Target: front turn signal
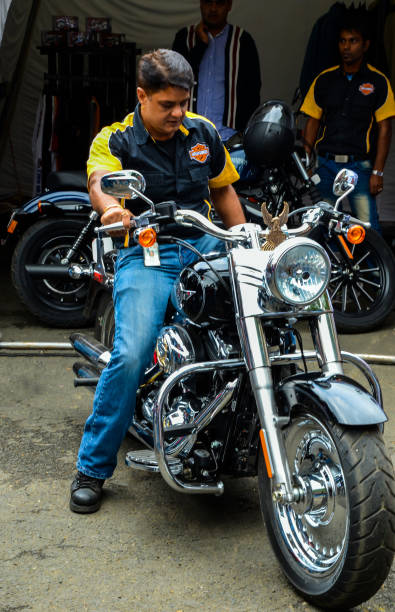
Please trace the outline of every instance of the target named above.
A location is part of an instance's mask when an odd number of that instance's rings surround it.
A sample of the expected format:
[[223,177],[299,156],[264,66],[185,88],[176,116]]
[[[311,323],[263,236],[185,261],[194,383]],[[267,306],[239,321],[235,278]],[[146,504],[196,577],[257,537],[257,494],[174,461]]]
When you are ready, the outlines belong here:
[[359,244],[363,242],[365,238],[366,232],[364,227],[360,225],[352,225],[347,231],[347,240],[352,244]]
[[141,231],[138,236],[138,243],[143,247],[150,247],[154,245],[156,241],[157,236],[156,231],[152,228],[146,228]]

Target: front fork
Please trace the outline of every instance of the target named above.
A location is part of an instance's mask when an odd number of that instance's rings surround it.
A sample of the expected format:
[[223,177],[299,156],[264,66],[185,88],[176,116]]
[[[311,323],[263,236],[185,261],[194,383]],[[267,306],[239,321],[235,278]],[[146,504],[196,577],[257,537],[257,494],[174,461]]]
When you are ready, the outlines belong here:
[[[275,500],[287,503],[299,501],[302,492],[293,483],[285,449],[282,428],[288,424],[289,419],[279,415],[275,397],[271,365],[267,344],[260,317],[237,317],[237,324],[252,388],[262,429],[260,435],[268,476],[274,480],[273,495]],[[325,295],[320,298],[319,309],[325,312],[316,316],[310,326],[319,363],[324,373],[329,374],[336,374],[343,373],[340,351],[332,312],[328,312],[330,305],[329,297]]]

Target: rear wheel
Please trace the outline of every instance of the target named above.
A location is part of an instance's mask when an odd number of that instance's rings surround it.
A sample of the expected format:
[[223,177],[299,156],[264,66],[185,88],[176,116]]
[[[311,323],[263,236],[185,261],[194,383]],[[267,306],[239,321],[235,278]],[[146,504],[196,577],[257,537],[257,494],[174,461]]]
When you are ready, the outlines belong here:
[[[77,327],[85,325],[89,322],[89,317],[84,314],[84,310],[88,289],[89,279],[80,280],[47,278],[33,278],[25,269],[26,264],[60,265],[62,259],[71,247],[87,221],[64,219],[45,219],[34,224],[25,232],[15,248],[11,265],[13,283],[21,300],[32,314],[36,316],[45,323],[55,327]],[[91,247],[85,244],[81,246],[72,262],[87,266],[92,260]]]
[[295,485],[305,490],[304,500],[296,504],[281,504],[273,500],[272,482],[268,477],[262,456],[259,462],[259,489],[261,506],[271,543],[286,576],[303,597],[318,606],[329,609],[347,609],[365,601],[374,595],[386,578],[391,566],[395,544],[394,529],[392,523],[395,511],[394,478],[392,464],[386,453],[381,435],[376,428],[345,427],[325,419],[317,406],[300,408],[285,431],[285,446]]
[[395,264],[391,250],[381,236],[373,230],[367,230],[365,240],[356,246],[347,242],[343,244],[338,235],[329,236],[326,228],[322,226],[311,232],[310,237],[320,243],[326,250],[331,260],[332,270],[329,286],[329,291],[332,302],[336,324],[339,331],[357,333],[371,330],[380,326],[393,309],[395,302]]

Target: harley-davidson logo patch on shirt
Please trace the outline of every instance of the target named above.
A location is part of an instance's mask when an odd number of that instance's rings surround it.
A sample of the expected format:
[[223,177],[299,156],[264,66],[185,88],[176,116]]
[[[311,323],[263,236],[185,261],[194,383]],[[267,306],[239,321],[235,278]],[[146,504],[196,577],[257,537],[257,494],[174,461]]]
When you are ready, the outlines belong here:
[[371,83],[362,83],[359,87],[359,91],[364,95],[366,96],[374,92],[375,88],[373,84]]
[[209,155],[210,152],[209,147],[205,144],[198,143],[192,147],[189,151],[189,155],[191,159],[196,161],[200,163],[204,163],[207,159]]

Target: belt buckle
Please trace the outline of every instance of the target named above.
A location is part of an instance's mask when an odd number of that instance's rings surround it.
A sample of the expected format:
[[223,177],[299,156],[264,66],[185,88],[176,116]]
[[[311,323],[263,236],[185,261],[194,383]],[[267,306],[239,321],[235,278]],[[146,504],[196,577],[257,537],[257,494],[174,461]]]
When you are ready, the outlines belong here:
[[337,163],[348,163],[349,159],[349,156],[347,155],[335,155],[334,157],[334,161]]

